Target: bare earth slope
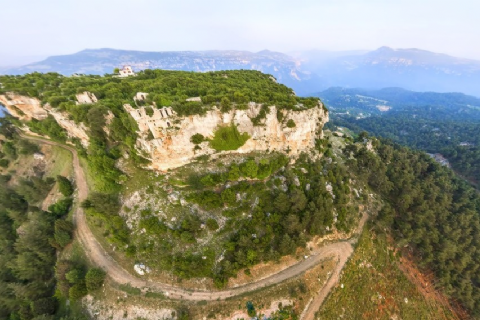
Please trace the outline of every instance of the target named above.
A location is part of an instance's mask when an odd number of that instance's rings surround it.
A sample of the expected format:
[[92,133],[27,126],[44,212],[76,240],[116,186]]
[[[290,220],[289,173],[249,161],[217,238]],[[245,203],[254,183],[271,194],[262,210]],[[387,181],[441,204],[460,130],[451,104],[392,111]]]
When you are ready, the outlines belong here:
[[[76,235],[84,248],[87,255],[92,262],[105,270],[111,279],[120,284],[129,284],[134,287],[141,288],[149,288],[163,293],[171,298],[194,301],[223,299],[252,291],[267,286],[273,285],[301,274],[314,266],[326,258],[335,255],[339,261],[333,274],[316,298],[311,302],[307,311],[304,315],[304,319],[313,319],[314,315],[332,287],[337,283],[340,272],[353,252],[352,242],[356,240],[345,241],[328,244],[312,252],[311,256],[293,266],[259,281],[235,288],[221,291],[192,291],[157,282],[143,280],[134,276],[122,268],[105,252],[92,233],[88,226],[83,209],[79,205],[74,215],[74,221],[76,225]],[[79,162],[77,151],[72,147],[36,137],[24,136],[22,137],[42,143],[58,146],[72,152],[76,184],[78,189],[78,201],[80,202],[86,199],[89,193],[84,171]],[[357,228],[357,232],[362,229],[367,217],[365,212]]]

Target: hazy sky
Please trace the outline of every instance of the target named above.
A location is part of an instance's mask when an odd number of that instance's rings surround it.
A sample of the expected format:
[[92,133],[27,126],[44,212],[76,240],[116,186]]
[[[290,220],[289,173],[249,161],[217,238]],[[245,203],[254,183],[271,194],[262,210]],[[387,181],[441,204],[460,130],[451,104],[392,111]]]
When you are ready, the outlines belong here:
[[396,48],[419,48],[469,58],[480,59],[480,0],[252,0],[185,0],[40,0],[0,0],[1,38],[0,65],[23,63],[50,55],[74,53],[86,48],[113,48],[151,51],[182,50],[233,49],[256,51],[267,49],[284,52],[315,49],[332,50],[375,49],[384,45]]

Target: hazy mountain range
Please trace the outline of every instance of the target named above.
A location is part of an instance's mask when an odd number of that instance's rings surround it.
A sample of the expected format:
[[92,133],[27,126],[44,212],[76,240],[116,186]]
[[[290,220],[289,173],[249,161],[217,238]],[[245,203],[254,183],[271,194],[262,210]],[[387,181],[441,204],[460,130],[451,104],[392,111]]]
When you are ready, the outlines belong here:
[[108,49],[87,49],[71,55],[53,56],[42,61],[15,68],[3,70],[3,74],[20,74],[32,72],[57,72],[67,75],[75,73],[96,74],[111,73],[114,68],[130,64],[136,71],[148,68],[158,68],[172,70],[205,71],[236,69],[253,69],[274,75],[279,82],[291,87],[299,94],[304,95],[334,87],[377,89],[388,87],[399,87],[416,91],[461,92],[480,97],[480,61],[459,58],[417,49],[393,49],[385,46],[373,51],[346,51],[342,52],[314,51],[295,53],[290,55],[266,50],[255,53],[244,51],[205,51],[149,52]]

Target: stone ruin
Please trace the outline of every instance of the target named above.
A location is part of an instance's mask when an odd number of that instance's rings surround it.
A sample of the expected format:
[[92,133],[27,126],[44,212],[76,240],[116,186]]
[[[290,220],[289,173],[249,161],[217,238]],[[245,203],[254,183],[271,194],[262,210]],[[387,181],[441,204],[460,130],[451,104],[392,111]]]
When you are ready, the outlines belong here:
[[[124,104],[124,108],[133,118],[137,122],[140,132],[144,133],[149,130],[152,134],[155,139],[159,138],[161,136],[161,132],[166,129],[172,127],[172,123],[169,118],[175,116],[175,113],[171,107],[164,107],[159,109],[155,106],[149,106],[134,108],[129,104]],[[148,115],[146,109],[151,108],[153,111],[153,115]]]

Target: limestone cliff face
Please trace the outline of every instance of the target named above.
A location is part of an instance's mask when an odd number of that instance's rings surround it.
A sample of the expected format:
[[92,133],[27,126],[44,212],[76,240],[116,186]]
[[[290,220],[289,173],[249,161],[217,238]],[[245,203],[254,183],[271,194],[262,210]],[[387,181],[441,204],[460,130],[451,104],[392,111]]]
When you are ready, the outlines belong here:
[[[216,130],[220,127],[235,124],[240,132],[247,132],[251,138],[239,149],[231,152],[245,153],[253,151],[280,151],[287,152],[291,155],[298,155],[300,152],[314,147],[315,139],[322,137],[322,127],[328,120],[328,113],[321,104],[314,108],[298,111],[282,110],[283,118],[281,122],[277,119],[277,110],[275,106],[270,107],[266,117],[260,125],[255,126],[251,120],[260,112],[261,106],[250,102],[248,110],[233,110],[225,114],[215,108],[203,115],[197,115],[185,117],[178,117],[170,108],[164,108],[160,114],[158,108],[152,116],[147,115],[144,108],[134,109],[128,105],[124,106],[137,122],[140,130],[137,145],[138,149],[148,156],[152,162],[152,168],[158,170],[165,170],[181,166],[188,163],[195,157],[202,155],[215,153],[215,150],[211,149],[207,141],[200,144],[200,150],[194,150],[195,146],[190,140],[193,135],[198,133],[208,138],[212,138]],[[296,126],[288,129],[286,122],[292,118]]]
[[48,117],[47,111],[42,108],[41,103],[38,99],[19,95],[9,92],[4,95],[0,95],[0,104],[4,105],[7,109],[11,115],[22,120],[30,120],[33,118],[39,120],[44,119]]
[[70,138],[78,138],[81,142],[83,146],[87,147],[89,143],[89,137],[87,133],[87,129],[83,123],[77,124],[72,120],[69,119],[68,113],[58,111],[52,108],[48,103],[42,106],[41,101],[36,98],[33,98],[12,93],[7,93],[4,95],[0,95],[0,103],[4,105],[13,116],[22,120],[28,121],[33,119],[42,120],[46,118],[50,115],[52,115],[60,126],[65,129]]
[[[317,138],[321,138],[323,126],[328,120],[328,113],[322,104],[310,109],[290,110],[280,110],[283,115],[281,122],[278,119],[276,106],[269,107],[266,116],[258,125],[254,125],[252,121],[259,113],[262,105],[251,102],[246,110],[235,110],[225,113],[214,107],[204,115],[194,115],[186,117],[179,117],[169,106],[159,109],[155,107],[146,107],[134,108],[127,104],[123,107],[138,124],[139,129],[137,143],[137,149],[152,161],[151,168],[155,170],[165,170],[185,165],[197,156],[217,153],[209,145],[208,141],[201,143],[198,149],[191,141],[191,137],[196,134],[201,134],[207,138],[213,138],[215,131],[222,126],[236,125],[241,133],[247,132],[250,137],[243,146],[236,150],[228,152],[245,153],[256,151],[282,151],[294,156],[313,147]],[[50,115],[54,117],[58,124],[65,129],[70,137],[78,138],[86,148],[89,144],[88,130],[83,123],[79,124],[70,119],[68,113],[59,111],[53,108],[48,104],[42,105],[39,99],[9,93],[0,96],[0,103],[6,106],[12,115],[26,121],[33,119],[41,120],[46,118]],[[109,134],[108,125],[115,116],[110,112],[106,117],[105,133]],[[293,120],[295,127],[291,128],[287,127],[288,120]]]

